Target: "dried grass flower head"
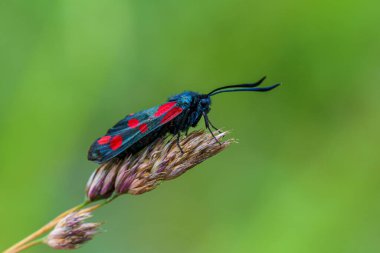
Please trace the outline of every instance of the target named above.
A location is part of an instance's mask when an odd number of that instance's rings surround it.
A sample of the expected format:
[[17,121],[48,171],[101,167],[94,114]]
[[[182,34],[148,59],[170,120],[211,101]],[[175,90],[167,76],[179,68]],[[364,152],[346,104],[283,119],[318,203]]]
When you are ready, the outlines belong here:
[[91,213],[82,211],[74,212],[69,214],[59,222],[44,240],[44,243],[52,248],[57,249],[75,249],[79,247],[88,241],[92,239],[94,235],[98,232],[100,223],[84,223],[84,219],[85,220],[91,217]]
[[178,142],[184,153],[182,153],[177,144],[177,140],[174,138],[168,141],[164,138],[156,140],[155,142],[136,154],[129,156],[122,160],[114,160],[102,165],[93,173],[88,182],[86,190],[87,198],[91,201],[108,198],[112,195],[131,194],[135,195],[147,192],[156,188],[159,183],[165,180],[170,180],[179,176],[200,163],[222,151],[234,141],[233,139],[222,140],[229,132],[214,132],[215,138],[210,133],[200,130],[191,133]]

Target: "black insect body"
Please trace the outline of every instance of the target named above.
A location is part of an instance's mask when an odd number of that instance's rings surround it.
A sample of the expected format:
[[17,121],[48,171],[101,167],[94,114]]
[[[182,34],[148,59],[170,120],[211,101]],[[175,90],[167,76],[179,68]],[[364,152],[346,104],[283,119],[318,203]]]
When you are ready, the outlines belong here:
[[210,110],[211,100],[211,96],[221,93],[227,92],[248,91],[264,92],[269,91],[280,85],[279,83],[268,87],[257,87],[264,81],[265,77],[254,83],[225,86],[216,89],[207,94],[200,94],[195,92],[187,91],[176,95],[169,98],[168,102],[158,106],[133,114],[127,116],[110,129],[109,129],[105,135],[97,139],[92,145],[88,153],[88,159],[100,163],[104,163],[115,157],[129,153],[135,153],[151,143],[158,138],[164,136],[169,133],[177,136],[178,142],[181,132],[188,132],[190,127],[195,127],[203,116],[206,128],[212,133],[211,127],[218,130],[210,121],[207,115]]

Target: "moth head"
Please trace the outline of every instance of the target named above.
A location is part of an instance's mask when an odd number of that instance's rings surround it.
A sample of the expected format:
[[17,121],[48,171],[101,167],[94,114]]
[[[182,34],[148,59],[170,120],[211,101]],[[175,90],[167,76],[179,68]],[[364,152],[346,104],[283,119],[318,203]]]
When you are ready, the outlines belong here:
[[200,98],[198,104],[198,109],[202,111],[203,112],[208,113],[210,111],[211,99],[209,95],[200,95]]

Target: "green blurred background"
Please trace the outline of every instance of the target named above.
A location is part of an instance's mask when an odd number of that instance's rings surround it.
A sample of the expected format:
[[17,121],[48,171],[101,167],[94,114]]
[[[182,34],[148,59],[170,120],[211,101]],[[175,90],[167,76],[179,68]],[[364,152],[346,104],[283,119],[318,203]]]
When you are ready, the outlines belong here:
[[[205,92],[222,85],[257,81],[263,74],[268,76],[267,85],[282,82],[282,86],[269,93],[255,93],[225,94],[214,97],[210,117],[217,126],[233,130],[232,136],[239,139],[239,143],[176,180],[165,183],[156,190],[141,196],[125,196],[95,213],[95,220],[105,221],[105,231],[77,252],[190,253],[232,252],[289,253],[305,252],[364,253],[380,252],[380,158],[379,154],[380,132],[380,62],[379,1],[372,0],[360,1],[243,0],[143,1],[73,1],[12,1],[2,0],[0,4],[0,218],[0,248],[4,249],[36,229],[60,212],[82,201],[83,189],[88,177],[97,165],[86,160],[87,150],[92,141],[125,115],[162,103],[168,96],[187,90]],[[28,252],[54,252],[46,246],[38,246]]]

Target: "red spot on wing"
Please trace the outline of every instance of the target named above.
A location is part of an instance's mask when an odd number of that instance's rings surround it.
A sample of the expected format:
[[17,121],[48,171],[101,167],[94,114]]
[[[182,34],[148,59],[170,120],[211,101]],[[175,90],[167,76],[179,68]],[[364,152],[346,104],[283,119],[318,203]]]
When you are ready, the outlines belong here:
[[141,133],[145,133],[148,129],[148,128],[147,124],[143,123],[145,124],[140,125],[139,129]]
[[128,125],[130,128],[134,128],[138,126],[140,122],[139,121],[138,119],[134,118],[133,118],[128,121]]
[[174,102],[169,102],[162,105],[161,105],[155,113],[154,115],[155,117],[159,117],[170,110],[171,109],[175,106],[176,102],[172,101]]
[[113,137],[110,142],[110,147],[112,150],[116,150],[116,149],[120,148],[121,144],[122,146],[123,138],[119,135],[117,135]]
[[111,139],[111,136],[105,136],[101,137],[100,139],[98,139],[97,143],[100,145],[108,144]]
[[164,124],[173,119],[183,111],[183,109],[179,107],[175,107],[173,108],[167,112],[163,118],[162,117],[161,124]]

